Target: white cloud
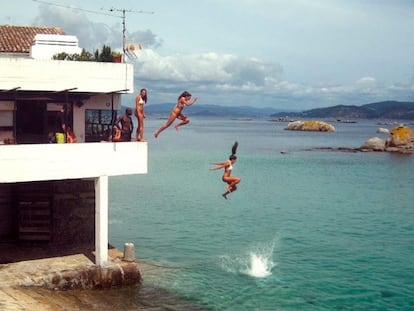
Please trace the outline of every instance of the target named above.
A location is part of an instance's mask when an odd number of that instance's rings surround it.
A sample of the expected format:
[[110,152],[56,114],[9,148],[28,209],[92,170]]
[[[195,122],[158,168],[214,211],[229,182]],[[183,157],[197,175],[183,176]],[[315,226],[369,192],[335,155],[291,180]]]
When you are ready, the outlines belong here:
[[252,102],[256,105],[284,106],[289,107],[293,101],[298,108],[306,109],[339,104],[354,104],[358,105],[370,102],[384,100],[412,91],[412,85],[394,86],[387,89],[379,85],[375,78],[368,76],[360,78],[352,84],[330,84],[308,85],[295,83],[282,79],[283,71],[281,65],[253,58],[247,59],[228,54],[208,53],[163,56],[151,49],[140,51],[139,57],[135,64],[135,74],[138,85],[144,84],[154,92],[154,97],[166,101],[166,97],[160,94],[165,93],[171,96],[189,88],[195,93],[199,94],[207,103],[238,104],[243,100],[244,104]]
[[363,77],[356,81],[356,84],[361,86],[364,87],[371,87],[376,85],[376,79],[372,77]]
[[[148,87],[152,102],[164,102],[176,98],[185,88],[201,96],[201,102],[231,105],[249,104],[304,109],[341,104],[359,104],[390,99],[401,100],[412,100],[414,94],[412,50],[413,46],[407,38],[412,37],[414,27],[404,4],[392,5],[385,1],[375,5],[352,0],[345,2],[316,0],[311,2],[303,0],[294,1],[282,0],[233,0],[223,3],[216,0],[206,0],[184,17],[187,23],[176,23],[182,16],[182,4],[155,3],[150,7],[157,12],[151,19],[133,18],[129,15],[126,34],[127,44],[142,42],[145,49],[136,51],[139,57],[135,64],[136,89]],[[81,46],[89,50],[100,48],[105,43],[115,49],[121,48],[122,42],[121,19],[93,15],[81,10],[63,8],[50,5],[41,5],[34,24],[59,26],[69,34],[78,36]],[[211,7],[217,21],[209,24],[206,13]],[[143,30],[141,25],[150,25],[151,29]],[[152,29],[159,29],[155,34]]]
[[[75,8],[71,9],[42,4],[39,7],[39,15],[34,19],[34,24],[39,25],[51,25],[60,27],[69,35],[76,35],[79,40],[80,46],[90,51],[102,48],[103,44],[111,46],[113,50],[122,49],[123,39],[121,23],[119,24],[120,18],[111,15],[107,16],[107,23],[99,22],[95,22],[90,19],[90,15],[88,15],[83,11]],[[148,47],[157,47],[161,46],[163,41],[149,30],[137,31],[131,33],[127,31],[125,35],[126,44],[134,43],[136,44],[139,42]],[[110,20],[111,25],[107,25]]]
[[180,55],[162,56],[153,50],[148,50],[139,51],[139,57],[135,67],[135,71],[137,76],[147,79],[160,81],[165,80],[180,82],[204,83],[211,84],[223,89],[259,90],[275,84],[282,70],[280,65],[274,63],[264,62],[257,59],[243,59],[236,56],[228,54],[209,53]]

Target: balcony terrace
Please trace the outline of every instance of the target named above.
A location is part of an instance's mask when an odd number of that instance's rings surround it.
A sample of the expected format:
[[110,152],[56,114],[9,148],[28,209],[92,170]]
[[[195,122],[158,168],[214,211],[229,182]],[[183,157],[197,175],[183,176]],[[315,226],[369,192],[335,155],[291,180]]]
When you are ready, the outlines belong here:
[[57,180],[67,179],[92,178],[99,176],[111,176],[135,174],[147,174],[147,155],[148,151],[146,142],[106,142],[104,143],[49,144],[38,144],[4,145],[0,146],[0,183],[10,183],[32,181]]

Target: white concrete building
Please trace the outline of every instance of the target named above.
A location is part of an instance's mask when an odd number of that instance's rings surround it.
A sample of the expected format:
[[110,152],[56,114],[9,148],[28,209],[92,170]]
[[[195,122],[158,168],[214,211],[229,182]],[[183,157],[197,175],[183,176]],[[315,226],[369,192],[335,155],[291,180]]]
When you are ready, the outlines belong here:
[[[78,227],[71,234],[62,229],[68,221],[62,220],[64,213],[87,233],[92,227],[94,238],[95,260],[97,265],[106,266],[108,255],[108,176],[147,173],[147,158],[148,154],[146,142],[112,142],[107,140],[113,125],[115,113],[121,106],[121,95],[134,92],[133,78],[134,74],[133,65],[125,63],[83,62],[31,58],[27,47],[19,56],[19,51],[5,48],[5,43],[0,42],[0,239],[16,244],[27,241],[66,246],[79,236]],[[50,138],[54,134],[56,113],[64,103],[72,108],[72,126],[79,142],[74,144],[58,144],[49,142]],[[75,202],[70,213],[64,207],[68,204],[63,201],[65,197]],[[94,221],[89,216],[91,203],[94,207]],[[72,185],[66,194],[64,184]],[[90,197],[78,193],[91,193],[90,186],[93,192]],[[14,27],[9,25],[6,30],[0,27],[0,33]],[[83,220],[76,222],[75,213]],[[35,27],[28,27],[35,32],[39,30]],[[36,54],[36,50],[33,46],[32,55]]]

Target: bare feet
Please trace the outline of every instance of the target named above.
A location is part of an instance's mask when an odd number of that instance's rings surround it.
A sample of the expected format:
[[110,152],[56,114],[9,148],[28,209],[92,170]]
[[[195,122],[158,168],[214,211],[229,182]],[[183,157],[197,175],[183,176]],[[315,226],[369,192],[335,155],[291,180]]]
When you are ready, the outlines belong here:
[[176,129],[174,130],[178,131],[179,130],[177,125],[173,127]]
[[227,198],[227,193],[225,193],[223,194],[222,195],[226,200]]
[[155,132],[154,135],[155,138],[159,137],[158,136],[158,132]]

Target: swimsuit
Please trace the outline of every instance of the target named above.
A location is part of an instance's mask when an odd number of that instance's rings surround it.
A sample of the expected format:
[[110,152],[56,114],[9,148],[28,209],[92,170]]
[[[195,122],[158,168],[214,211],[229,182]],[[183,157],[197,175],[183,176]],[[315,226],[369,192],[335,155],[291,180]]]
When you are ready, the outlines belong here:
[[231,161],[229,159],[230,165],[226,168],[226,172],[227,171],[231,172],[233,168]]
[[180,98],[177,103],[176,107],[181,109],[184,108],[185,104],[180,102],[180,99],[182,98]]
[[141,96],[140,99],[138,103],[138,104],[143,105],[145,104],[145,102],[142,98]]

